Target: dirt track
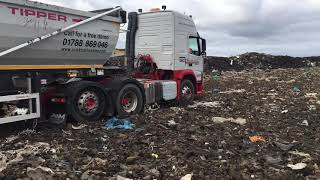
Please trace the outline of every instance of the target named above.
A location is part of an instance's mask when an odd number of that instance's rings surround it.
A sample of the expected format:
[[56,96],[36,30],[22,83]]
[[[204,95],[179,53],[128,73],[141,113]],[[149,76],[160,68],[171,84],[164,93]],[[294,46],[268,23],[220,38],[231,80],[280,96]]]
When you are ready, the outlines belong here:
[[[303,179],[307,177],[311,179],[320,178],[320,135],[319,114],[320,102],[319,96],[320,80],[320,68],[310,68],[306,69],[282,69],[267,71],[258,70],[235,72],[225,72],[219,82],[220,93],[211,94],[213,80],[207,74],[205,94],[191,107],[164,107],[155,111],[149,110],[143,115],[131,118],[137,127],[133,130],[107,130],[102,128],[104,121],[88,123],[83,129],[77,130],[70,125],[61,128],[44,125],[39,125],[35,133],[27,131],[10,139],[1,138],[0,171],[4,164],[10,162],[0,175],[0,177],[22,178],[38,174],[45,179],[64,179],[68,177],[72,179],[114,179],[118,176],[134,179],[179,179],[187,174],[193,174],[193,179]],[[261,142],[251,142],[249,137],[257,135],[262,137]],[[305,167],[299,170],[292,170],[288,165],[292,167],[298,163]],[[38,166],[45,167],[51,169],[33,170]],[[7,158],[5,163],[1,163],[1,156]]]

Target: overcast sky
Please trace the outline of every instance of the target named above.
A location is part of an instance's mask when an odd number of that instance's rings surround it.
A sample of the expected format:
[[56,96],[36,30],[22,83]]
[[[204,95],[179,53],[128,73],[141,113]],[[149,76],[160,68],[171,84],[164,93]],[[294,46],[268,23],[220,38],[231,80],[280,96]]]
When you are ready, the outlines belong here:
[[[113,7],[119,5],[126,11],[137,11],[140,7],[145,11],[155,7],[159,7],[166,4],[168,9],[182,12],[193,15],[195,21],[201,36],[207,39],[208,49],[208,55],[221,56],[225,56],[236,55],[251,51],[296,56],[309,56],[320,55],[320,0],[71,0],[36,0],[42,2],[83,10],[92,10]],[[119,47],[124,47],[124,36],[122,35],[118,43]]]

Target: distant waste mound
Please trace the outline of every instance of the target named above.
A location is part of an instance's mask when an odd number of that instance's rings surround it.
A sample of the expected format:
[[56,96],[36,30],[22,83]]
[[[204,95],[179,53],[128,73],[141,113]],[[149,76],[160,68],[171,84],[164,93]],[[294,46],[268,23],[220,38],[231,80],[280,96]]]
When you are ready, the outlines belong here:
[[210,71],[208,70],[217,69],[227,71],[234,70],[239,71],[247,69],[260,69],[264,70],[282,68],[293,68],[312,67],[320,65],[320,57],[302,57],[280,56],[275,56],[267,54],[252,52],[246,53],[238,56],[226,57],[222,57],[208,56],[205,62],[205,70]]

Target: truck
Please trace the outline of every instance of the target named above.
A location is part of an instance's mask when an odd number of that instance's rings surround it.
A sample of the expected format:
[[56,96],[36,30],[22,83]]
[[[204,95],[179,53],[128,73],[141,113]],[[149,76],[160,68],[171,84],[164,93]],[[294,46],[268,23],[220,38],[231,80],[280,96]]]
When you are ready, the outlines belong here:
[[[206,55],[206,40],[199,35],[192,17],[175,11],[167,10],[165,6],[145,12],[140,11],[128,13],[119,7],[86,12],[27,0],[0,0],[0,124],[36,119],[40,121],[49,121],[59,124],[71,119],[81,122],[98,120],[105,116],[114,116],[125,117],[143,112],[145,106],[159,102],[178,102],[182,104],[187,104],[193,101],[194,97],[202,94],[203,86],[203,59]],[[111,57],[113,51],[116,47],[122,27],[128,20],[128,29],[123,31],[126,33],[125,56],[121,57]],[[120,65],[114,65],[110,63],[116,58],[120,59]]]

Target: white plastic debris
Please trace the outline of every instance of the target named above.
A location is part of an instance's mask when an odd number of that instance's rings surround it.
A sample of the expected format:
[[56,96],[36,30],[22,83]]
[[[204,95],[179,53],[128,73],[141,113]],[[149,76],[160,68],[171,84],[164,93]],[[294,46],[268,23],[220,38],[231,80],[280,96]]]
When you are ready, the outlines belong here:
[[15,110],[11,112],[12,117],[13,116],[22,115],[26,115],[28,113],[28,109],[24,108],[16,108]]
[[146,111],[155,111],[160,109],[161,108],[159,104],[155,103],[151,105],[148,105],[146,109],[148,110]]
[[303,169],[307,167],[307,164],[303,163],[299,163],[295,164],[288,164],[287,167],[291,168],[293,170],[299,170]]
[[18,136],[23,135],[29,136],[29,135],[37,133],[36,132],[36,131],[32,129],[27,129],[25,130],[24,130],[18,134]]
[[307,120],[304,120],[302,123],[302,125],[307,126],[309,126],[309,124]]
[[297,155],[303,157],[310,159],[311,159],[311,158],[310,154],[304,153],[305,152],[293,151],[289,151],[289,154]]
[[244,89],[238,89],[234,90],[236,89],[231,89],[231,90],[219,92],[221,94],[226,94],[239,93],[243,93],[247,91]]
[[76,130],[80,130],[83,129],[89,125],[83,124],[82,124],[78,126],[73,126],[72,124],[72,129]]
[[313,111],[317,110],[316,106],[314,105],[310,105],[309,108],[310,111]]
[[184,176],[179,180],[191,180],[193,175],[194,174],[188,174]]
[[176,107],[171,107],[170,109],[175,112],[179,112],[184,110],[184,108]]
[[0,172],[1,172],[5,169],[7,168],[7,162],[6,164],[7,158],[7,156],[1,153],[0,154]]
[[308,98],[312,98],[317,99],[317,93],[306,93],[305,97]]
[[220,102],[215,101],[213,102],[196,102],[192,105],[187,106],[190,108],[204,107],[208,107],[211,108],[218,107],[220,106]]
[[218,117],[214,117],[212,118],[213,122],[218,123],[230,122],[241,125],[245,125],[246,123],[246,119],[240,118],[232,119],[234,118],[226,118]]
[[116,179],[117,180],[133,180],[125,177],[124,177],[118,175]]
[[169,120],[171,121],[168,121],[168,125],[170,126],[174,126],[178,124],[173,120]]
[[50,150],[52,154],[56,154],[57,152],[57,150],[52,148],[51,150]]
[[6,139],[5,143],[9,143],[19,138],[19,136],[15,136],[13,135],[7,138]]
[[290,111],[286,110],[284,110],[280,113],[285,114],[289,112]]

